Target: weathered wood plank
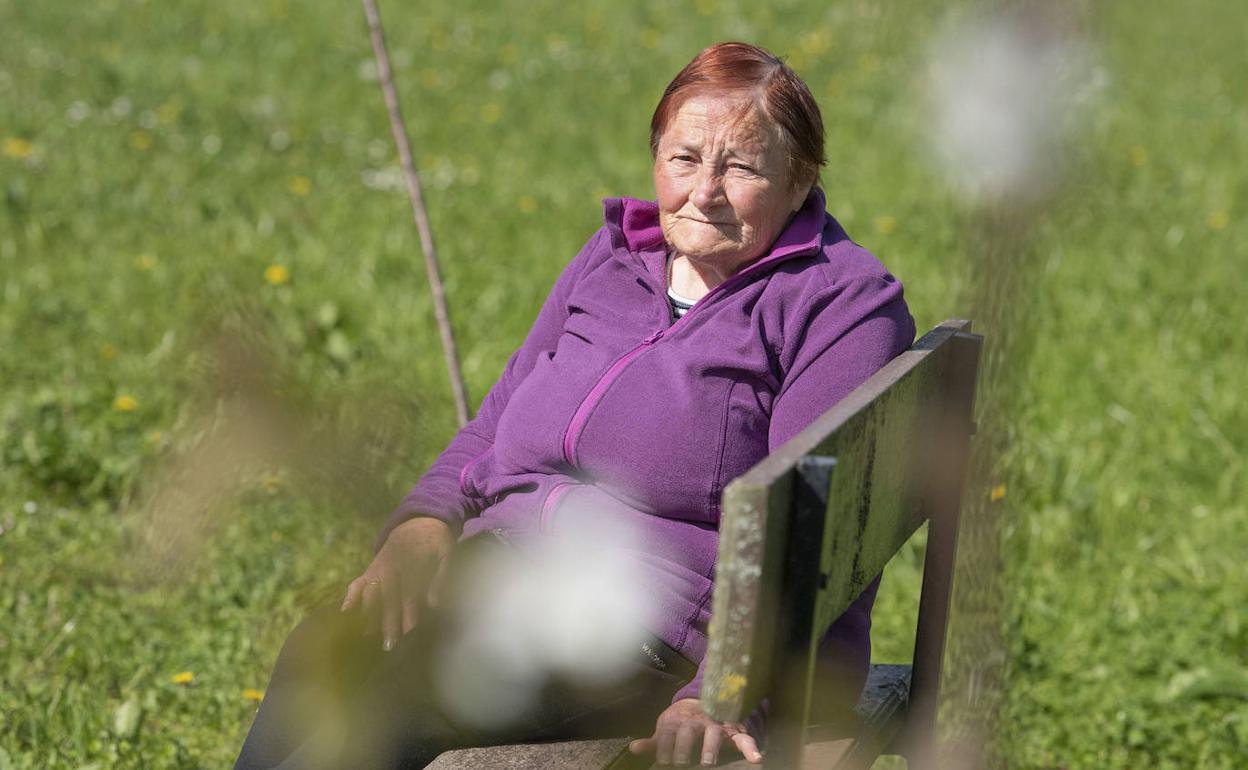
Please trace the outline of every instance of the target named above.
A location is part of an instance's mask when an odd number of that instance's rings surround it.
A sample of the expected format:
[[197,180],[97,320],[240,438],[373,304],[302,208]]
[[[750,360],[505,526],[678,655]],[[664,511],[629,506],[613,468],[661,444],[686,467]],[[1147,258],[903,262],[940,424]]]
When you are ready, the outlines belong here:
[[760,484],[741,478],[724,489],[721,510],[733,512],[721,520],[715,591],[712,608],[711,645],[719,648],[714,654],[723,663],[703,680],[703,703],[705,708],[708,697],[719,703],[757,703],[765,694],[763,690],[770,676],[777,643],[775,634],[779,604],[781,572],[776,566],[783,562],[788,517],[773,515],[773,511],[788,511],[792,489],[792,476],[787,475]]
[[948,341],[965,329],[966,321],[948,321],[935,328],[808,427],[725,489],[720,528],[720,545],[702,701],[707,713],[720,720],[743,720],[757,704],[772,680],[776,625],[794,467],[803,455],[816,454],[836,458],[823,534],[821,568],[826,578],[819,593],[813,632],[817,638],[841,614],[925,519],[921,503],[934,474],[940,473],[939,450],[949,424],[942,406],[953,359]]
[[946,388],[953,349],[944,343],[924,357],[882,393],[821,440],[815,451],[838,458],[829,496],[828,517],[825,523],[821,570],[828,578],[817,602],[816,634],[822,634],[867,586],[928,516],[923,504],[935,475],[943,470],[938,460],[945,446],[966,436],[965,420],[960,435],[947,431]]
[[517,744],[465,749],[443,753],[428,766],[429,770],[556,770],[584,770],[607,767],[611,762],[627,752],[628,738],[612,738],[608,739],[570,741],[530,744]]

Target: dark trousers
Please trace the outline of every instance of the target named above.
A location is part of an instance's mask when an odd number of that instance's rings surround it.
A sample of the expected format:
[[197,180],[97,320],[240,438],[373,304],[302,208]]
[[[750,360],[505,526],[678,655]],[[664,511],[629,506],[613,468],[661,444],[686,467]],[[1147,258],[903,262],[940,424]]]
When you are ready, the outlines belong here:
[[[504,723],[481,726],[446,703],[447,682],[438,669],[448,644],[460,644],[455,617],[471,611],[470,605],[439,616],[427,612],[417,629],[402,638],[391,652],[382,652],[379,637],[362,635],[360,619],[329,606],[313,612],[290,634],[280,654],[263,701],[237,761],[236,770],[335,768],[423,768],[444,751],[458,748],[544,740],[652,734],[656,719],[676,691],[695,674],[695,666],[652,635],[620,677],[609,683],[588,683],[555,676],[528,693],[525,708]],[[493,685],[499,698],[508,698],[516,684],[503,676]]]

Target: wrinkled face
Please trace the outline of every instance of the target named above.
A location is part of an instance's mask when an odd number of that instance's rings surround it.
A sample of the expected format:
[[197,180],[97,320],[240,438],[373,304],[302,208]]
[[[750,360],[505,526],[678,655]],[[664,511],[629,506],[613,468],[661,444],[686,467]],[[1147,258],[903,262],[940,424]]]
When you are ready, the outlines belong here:
[[785,226],[790,215],[802,206],[809,184],[793,184],[781,131],[756,109],[742,110],[752,100],[748,94],[693,96],[682,105],[659,139],[654,168],[654,182],[658,201],[661,227],[668,245],[679,255],[728,275],[734,273],[763,255]]

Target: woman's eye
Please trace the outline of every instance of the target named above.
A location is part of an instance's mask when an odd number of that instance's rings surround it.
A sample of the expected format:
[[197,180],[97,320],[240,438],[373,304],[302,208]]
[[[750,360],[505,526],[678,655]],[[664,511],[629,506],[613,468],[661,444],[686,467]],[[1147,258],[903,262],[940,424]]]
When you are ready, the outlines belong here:
[[684,163],[688,163],[695,162],[695,158],[693,156],[686,154],[673,156],[673,160]]
[[739,171],[747,173],[754,173],[754,169],[750,166],[745,164],[735,163],[734,164],[730,164],[729,168]]

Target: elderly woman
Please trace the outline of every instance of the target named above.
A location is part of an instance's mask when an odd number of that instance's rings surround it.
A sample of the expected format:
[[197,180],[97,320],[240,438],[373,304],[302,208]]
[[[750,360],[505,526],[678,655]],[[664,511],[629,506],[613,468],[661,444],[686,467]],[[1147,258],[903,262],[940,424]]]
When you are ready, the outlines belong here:
[[[723,42],[700,53],[668,86],[653,116],[650,139],[656,202],[622,198],[605,200],[604,224],[562,272],[529,333],[480,408],[390,517],[370,566],[350,585],[336,619],[313,615],[288,640],[237,767],[422,767],[447,748],[497,742],[611,734],[649,735],[629,747],[637,753],[655,752],[658,764],[715,763],[722,745],[731,744],[752,762],[761,761],[758,730],[709,719],[698,702],[713,582],[720,494],[726,484],[794,435],[911,343],[915,330],[898,281],[829,216],[817,180],[825,160],[820,112],[805,83],[779,59],[752,45]],[[487,560],[505,552],[541,554],[540,543],[577,534],[586,510],[633,533],[617,545],[634,556],[630,577],[653,602],[634,664],[612,680],[548,682],[522,717],[487,729],[457,716],[437,692],[436,649],[456,642],[442,587],[468,553]],[[842,692],[857,695],[868,661],[873,584],[832,628],[823,648]],[[341,705],[336,717],[309,727],[308,683],[320,677],[318,696]],[[361,622],[379,631],[381,643],[359,641]],[[470,595],[453,603],[470,617],[476,599]]]

